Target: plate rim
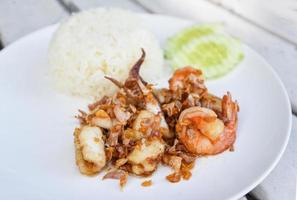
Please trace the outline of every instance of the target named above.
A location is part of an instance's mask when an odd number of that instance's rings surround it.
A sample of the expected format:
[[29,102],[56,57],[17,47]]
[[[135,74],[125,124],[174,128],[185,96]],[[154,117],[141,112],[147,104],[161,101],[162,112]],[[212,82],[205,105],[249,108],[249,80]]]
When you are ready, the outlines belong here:
[[[266,170],[262,172],[260,176],[256,177],[252,182],[241,190],[231,195],[229,199],[239,199],[252,190],[257,186],[269,175],[279,162],[285,151],[289,141],[291,133],[292,127],[292,108],[290,100],[286,89],[282,81],[270,63],[264,58],[258,52],[245,43],[243,42],[241,43],[250,50],[264,63],[266,64],[261,67],[266,67],[272,74],[275,79],[279,85],[284,95],[283,96],[286,101],[286,105],[285,109],[289,111],[288,120],[288,124],[285,133],[285,140],[284,140],[280,150],[277,155],[272,161],[272,162]],[[60,22],[43,27],[25,35],[17,39],[13,42],[4,47],[0,52],[0,58],[6,54],[9,50],[19,43],[34,37],[42,32],[48,32],[49,30],[57,28],[61,21]],[[203,23],[199,23],[192,20],[181,18],[179,17],[159,14],[135,13],[144,18],[162,18],[164,19],[178,21],[182,23],[195,24],[195,23],[200,24],[205,24]]]

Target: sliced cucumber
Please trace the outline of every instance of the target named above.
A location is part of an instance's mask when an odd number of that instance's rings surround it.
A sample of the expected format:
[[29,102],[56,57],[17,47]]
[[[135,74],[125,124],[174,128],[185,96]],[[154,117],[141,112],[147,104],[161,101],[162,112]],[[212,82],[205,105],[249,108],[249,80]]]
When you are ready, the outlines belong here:
[[[241,44],[239,40],[234,39],[219,31],[215,31],[211,33],[201,36],[201,33],[197,38],[195,35],[191,35],[191,39],[178,39],[183,37],[179,33],[175,36],[168,40],[165,50],[165,58],[169,60],[169,62],[172,66],[175,69],[186,66],[191,66],[198,69],[201,69],[206,79],[212,79],[217,78],[227,73],[233,69],[244,57]],[[180,41],[187,41],[183,43]],[[196,25],[195,27],[190,27],[195,29]]]
[[190,43],[194,38],[196,39],[210,35],[216,33],[222,32],[222,26],[218,24],[213,24],[215,25],[197,25],[190,27],[186,28],[183,30],[179,32],[172,37],[170,37],[167,41],[165,52],[165,58],[169,59],[178,51],[186,44]]

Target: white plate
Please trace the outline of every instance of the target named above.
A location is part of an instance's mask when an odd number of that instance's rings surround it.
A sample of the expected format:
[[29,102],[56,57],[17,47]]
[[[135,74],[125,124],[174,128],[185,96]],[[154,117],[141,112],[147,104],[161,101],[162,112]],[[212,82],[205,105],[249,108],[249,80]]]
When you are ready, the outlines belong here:
[[[285,149],[289,137],[291,125],[291,110],[288,97],[282,83],[270,66],[256,53],[244,45],[245,59],[237,68],[228,75],[218,80],[207,82],[210,91],[220,96],[229,90],[240,104],[238,135],[235,145],[235,152],[226,152],[217,156],[198,159],[191,180],[173,184],[166,181],[165,177],[170,170],[161,166],[152,177],[153,186],[146,188],[139,186],[146,179],[130,178],[124,190],[120,191],[117,181],[111,180],[102,181],[98,176],[89,178],[80,174],[75,164],[73,138],[73,130],[77,123],[73,116],[77,113],[77,109],[86,105],[86,102],[55,92],[48,83],[48,68],[46,58],[48,43],[56,26],[52,26],[36,32],[23,38],[1,51],[0,56],[0,121],[1,125],[0,134],[0,155],[1,159],[0,172],[0,199],[144,199],[235,199],[241,197],[262,181],[276,165]],[[170,17],[149,15],[141,15],[144,21],[163,43],[167,37],[183,27],[188,26],[190,22]]]

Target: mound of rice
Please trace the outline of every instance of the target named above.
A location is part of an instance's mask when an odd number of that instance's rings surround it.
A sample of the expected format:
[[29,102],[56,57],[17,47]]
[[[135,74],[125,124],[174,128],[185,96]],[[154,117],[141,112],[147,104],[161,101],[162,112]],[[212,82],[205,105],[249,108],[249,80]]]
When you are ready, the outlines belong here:
[[146,51],[146,58],[140,72],[144,79],[153,83],[162,76],[163,58],[163,53],[156,38],[143,26],[137,15],[121,9],[114,9],[101,8],[81,12],[73,15],[63,22],[55,33],[50,43],[48,55],[49,63],[51,67],[55,84],[57,88],[69,94],[85,97],[93,97],[98,98],[104,95],[110,95],[115,91],[116,87],[103,77],[106,75],[110,76],[120,81],[124,81],[127,78],[129,70],[141,55],[141,47]]

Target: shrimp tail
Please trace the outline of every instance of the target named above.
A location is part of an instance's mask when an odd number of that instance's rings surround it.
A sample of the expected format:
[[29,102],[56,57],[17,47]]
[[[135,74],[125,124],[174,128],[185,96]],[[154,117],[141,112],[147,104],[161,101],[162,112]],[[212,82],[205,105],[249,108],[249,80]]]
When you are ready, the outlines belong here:
[[223,96],[222,101],[222,113],[223,121],[226,123],[234,123],[234,125],[237,121],[237,112],[239,111],[239,107],[237,101],[233,102],[232,99],[230,92],[227,92],[227,94]]

